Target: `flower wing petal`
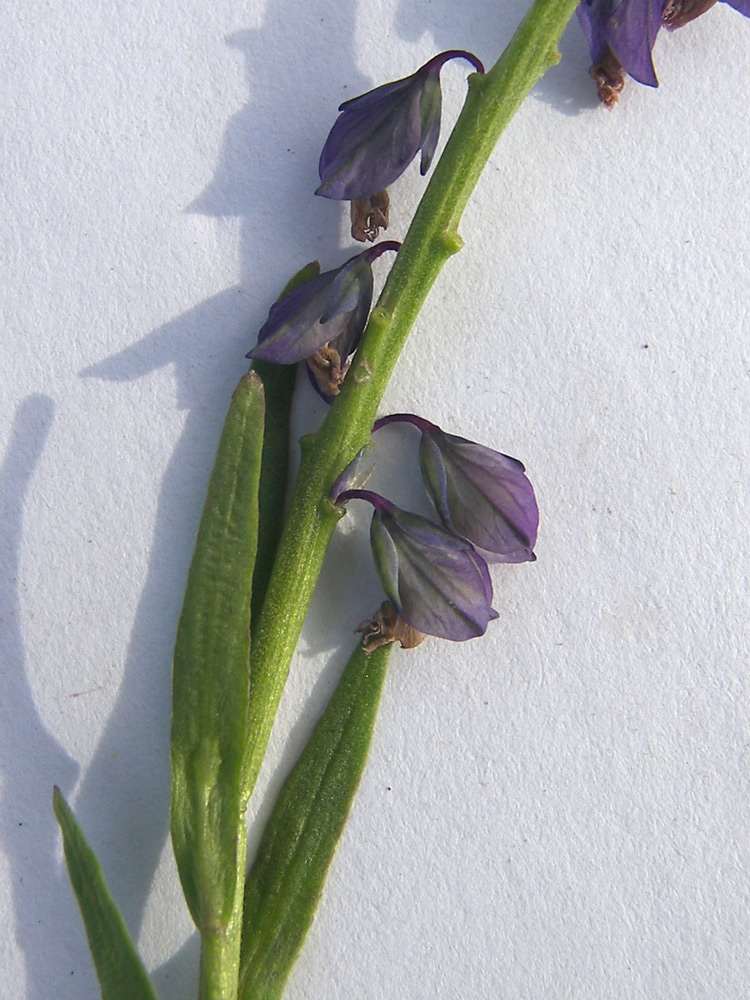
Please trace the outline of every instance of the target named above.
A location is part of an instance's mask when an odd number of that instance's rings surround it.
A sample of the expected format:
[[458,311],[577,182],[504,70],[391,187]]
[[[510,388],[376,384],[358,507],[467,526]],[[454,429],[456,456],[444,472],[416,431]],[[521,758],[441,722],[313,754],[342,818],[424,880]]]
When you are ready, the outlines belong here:
[[321,318],[321,323],[327,323],[340,314],[353,312],[364,299],[367,314],[371,303],[373,286],[373,274],[371,264],[359,254],[350,260],[339,270],[330,287],[327,306],[325,312]]
[[653,64],[651,52],[661,24],[661,17],[664,0],[622,0],[609,17],[605,29],[605,37],[615,55],[629,75],[639,82],[646,85],[656,87],[658,83]]
[[338,268],[319,275],[305,282],[283,297],[271,307],[268,318],[259,332],[257,346],[246,355],[251,358],[279,364],[293,364],[309,356],[342,333],[349,319],[346,314],[337,316],[328,323],[322,323],[321,318],[328,306],[330,288],[338,272]]
[[420,446],[420,461],[424,480],[437,511],[446,527],[467,539],[498,561],[517,562],[533,560],[533,552],[538,526],[538,509],[533,489],[522,464],[509,456],[435,428],[423,434]]
[[597,63],[603,56],[608,44],[605,35],[605,25],[610,15],[612,8],[611,0],[583,0],[577,7],[576,11],[579,22],[589,47],[592,62]]
[[415,75],[385,86],[345,104],[326,141],[319,162],[320,185],[315,194],[339,200],[352,200],[370,197],[388,187],[407,167],[418,151],[421,137],[420,105],[423,79]]
[[421,155],[420,172],[423,176],[428,171],[434,155],[440,135],[441,119],[442,96],[438,69],[438,72],[427,72],[420,105],[422,126],[422,132],[420,142],[422,151]]
[[371,535],[378,573],[387,595],[404,621],[421,632],[460,642],[483,634],[492,615],[492,586],[487,565],[469,543],[422,517],[393,507],[391,514],[376,509],[373,517]]

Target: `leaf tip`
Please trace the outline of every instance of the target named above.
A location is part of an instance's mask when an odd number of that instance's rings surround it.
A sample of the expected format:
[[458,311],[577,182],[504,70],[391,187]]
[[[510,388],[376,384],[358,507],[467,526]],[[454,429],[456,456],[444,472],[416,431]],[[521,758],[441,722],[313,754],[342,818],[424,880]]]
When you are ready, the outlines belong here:
[[58,816],[67,809],[67,804],[59,786],[53,784],[53,792],[52,799],[53,809],[57,817]]
[[248,383],[252,384],[262,392],[264,388],[262,380],[257,371],[252,368],[241,378],[241,383]]

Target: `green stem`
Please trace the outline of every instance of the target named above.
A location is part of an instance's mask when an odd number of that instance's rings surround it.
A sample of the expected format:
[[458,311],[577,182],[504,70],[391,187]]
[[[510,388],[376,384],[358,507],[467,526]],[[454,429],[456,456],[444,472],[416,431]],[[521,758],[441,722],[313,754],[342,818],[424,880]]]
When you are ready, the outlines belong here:
[[428,186],[369,323],[351,369],[319,432],[304,442],[300,471],[253,647],[250,684],[249,735],[245,765],[245,793],[249,796],[257,777],[297,640],[332,532],[340,515],[327,496],[336,477],[367,441],[381,399],[397,359],[422,304],[446,260],[462,246],[457,227],[470,196],[505,126],[543,73],[558,61],[557,43],[576,6],[578,0],[535,0],[498,62],[485,76],[471,75],[466,102]]
[[[199,1000],[237,1000],[242,915],[241,906],[237,905],[230,921],[226,927],[201,933],[201,943]],[[245,876],[243,867],[237,882],[237,899],[241,901]],[[245,854],[243,850],[241,861],[244,867]]]

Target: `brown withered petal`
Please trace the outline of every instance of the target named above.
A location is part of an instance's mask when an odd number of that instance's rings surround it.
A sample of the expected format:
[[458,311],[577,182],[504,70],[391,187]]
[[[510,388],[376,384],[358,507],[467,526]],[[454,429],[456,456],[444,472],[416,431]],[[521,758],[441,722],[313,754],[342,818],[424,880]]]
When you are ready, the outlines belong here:
[[383,190],[366,198],[354,199],[350,204],[351,234],[354,239],[360,242],[373,242],[378,237],[380,229],[387,230],[389,223],[389,196],[387,190]]
[[307,365],[320,391],[324,397],[332,397],[338,394],[351,362],[347,359],[342,360],[337,350],[330,345],[326,345],[307,358]]
[[384,601],[372,619],[363,622],[353,631],[363,634],[362,649],[368,655],[381,646],[397,641],[406,649],[414,648],[423,642],[425,635],[406,623],[399,617],[392,604],[388,601]]
[[597,85],[599,99],[607,108],[612,109],[617,104],[619,96],[625,85],[625,73],[621,64],[610,48],[608,46],[604,54],[591,68],[590,75]]

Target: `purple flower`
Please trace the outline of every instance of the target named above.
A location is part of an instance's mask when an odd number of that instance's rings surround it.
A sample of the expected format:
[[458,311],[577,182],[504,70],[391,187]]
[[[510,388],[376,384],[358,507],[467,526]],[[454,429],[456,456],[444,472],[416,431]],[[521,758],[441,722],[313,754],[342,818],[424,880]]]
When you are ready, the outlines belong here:
[[425,174],[432,160],[440,134],[441,96],[439,74],[444,63],[453,58],[467,59],[479,73],[484,72],[481,62],[471,53],[456,50],[442,53],[432,59],[411,76],[382,86],[340,105],[341,113],[330,132],[320,157],[319,172],[321,183],[315,193],[331,199],[354,201],[376,197],[399,177],[421,149],[421,173]]
[[[663,24],[671,30],[686,24],[713,6],[716,0],[620,0],[582,0],[577,9],[578,18],[588,43],[593,64],[589,75],[597,82],[600,99],[609,107],[614,107],[624,86],[626,73],[638,82],[653,87],[659,86],[652,61],[652,50],[660,28]],[[750,0],[724,0],[741,13],[750,16]]]
[[272,306],[267,319],[259,333],[257,346],[246,355],[250,358],[280,364],[292,364],[305,359],[312,359],[314,373],[328,367],[337,369],[338,380],[331,379],[326,395],[335,395],[346,371],[346,361],[356,348],[366,325],[372,300],[373,284],[372,262],[386,250],[399,250],[400,243],[387,241],[370,248],[349,260],[339,268],[319,274],[296,287]]
[[378,494],[363,490],[349,490],[339,495],[336,502],[340,504],[352,499],[365,499],[375,508],[371,525],[371,545],[377,573],[387,596],[399,617],[408,625],[422,633],[460,642],[484,634],[489,621],[497,616],[491,606],[493,592],[488,567],[470,543],[424,518],[399,508]]
[[619,4],[614,0],[582,0],[577,9],[578,18],[588,43],[593,64],[590,74],[598,83],[600,99],[610,107],[616,103],[617,96],[624,86],[623,70],[640,83],[654,87],[658,85],[651,54],[661,23],[663,0],[623,0]]
[[443,525],[451,531],[471,541],[486,559],[491,561],[513,563],[536,560],[533,550],[537,535],[539,516],[533,488],[525,473],[524,466],[515,459],[486,447],[445,432],[427,420],[412,414],[395,414],[377,420],[373,430],[392,422],[410,422],[421,431],[420,464],[425,485]]

